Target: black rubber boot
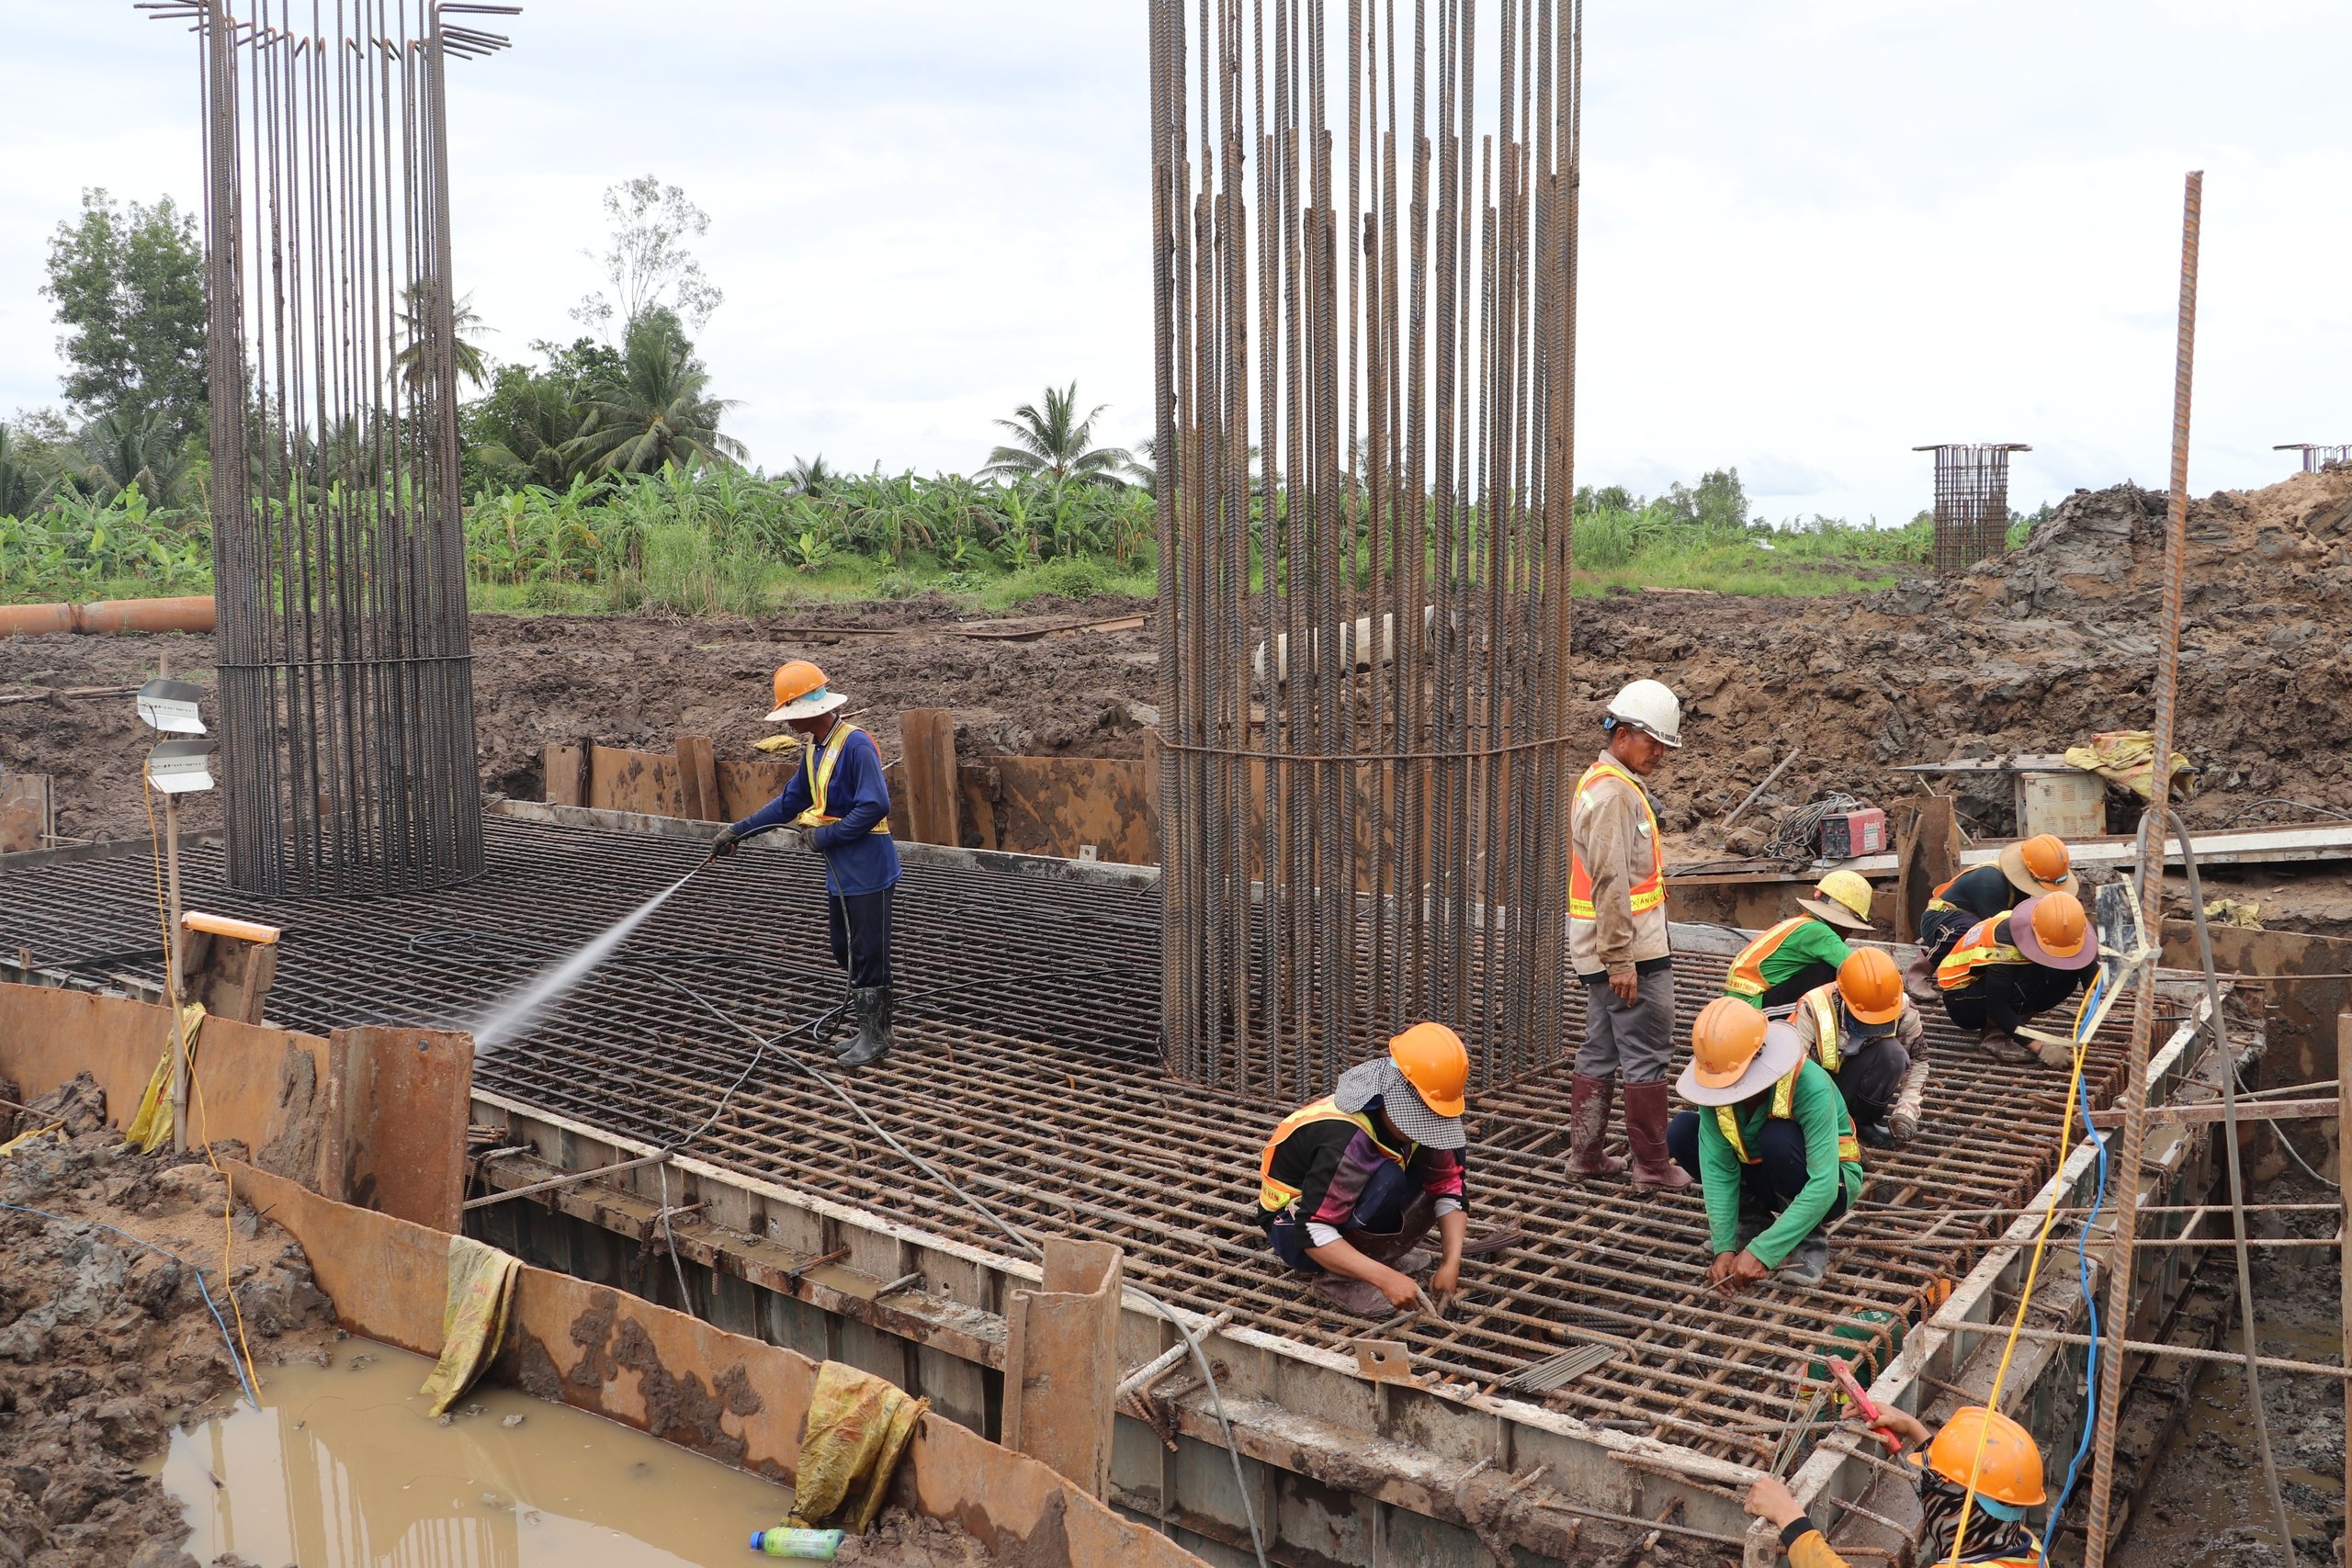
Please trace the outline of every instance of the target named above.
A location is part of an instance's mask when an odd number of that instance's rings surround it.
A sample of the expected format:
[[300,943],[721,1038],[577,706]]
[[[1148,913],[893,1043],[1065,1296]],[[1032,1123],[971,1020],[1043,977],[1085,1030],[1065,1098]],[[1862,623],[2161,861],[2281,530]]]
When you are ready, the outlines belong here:
[[890,987],[855,988],[852,993],[854,1007],[858,1018],[858,1032],[848,1049],[836,1058],[840,1066],[857,1068],[882,1059],[892,1044],[892,995]]

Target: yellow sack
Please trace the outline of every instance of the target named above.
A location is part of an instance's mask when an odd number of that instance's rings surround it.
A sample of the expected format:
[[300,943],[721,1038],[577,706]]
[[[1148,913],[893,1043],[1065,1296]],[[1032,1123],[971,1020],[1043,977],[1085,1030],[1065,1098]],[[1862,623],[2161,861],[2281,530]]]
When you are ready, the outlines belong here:
[[821,1528],[824,1520],[849,1506],[842,1527],[863,1535],[879,1510],[896,1466],[915,1425],[928,1406],[928,1399],[911,1398],[885,1381],[835,1360],[822,1364],[812,1393],[799,1454],[793,1510],[788,1522],[797,1528]]
[[450,1237],[445,1321],[445,1343],[438,1362],[419,1392],[433,1396],[431,1414],[439,1416],[472,1385],[497,1353],[503,1335],[520,1268],[517,1258],[470,1238],[456,1235]]
[[775,752],[786,750],[797,750],[804,745],[803,738],[797,734],[787,730],[759,739],[753,743],[754,750],[764,752]]
[[2242,929],[2263,930],[2258,916],[2258,902],[2222,897],[2206,903],[2204,912],[2210,921]]
[[[172,1138],[173,1123],[169,1100],[174,1053],[168,1040],[141,1099],[138,1110],[125,1134],[125,1142],[145,1154],[154,1153]],[[205,1010],[200,1003],[187,1002],[181,1009],[181,1026],[185,1032],[189,1063],[193,1066]]]
[[0,1159],[10,1156],[27,1145],[43,1139],[52,1139],[59,1143],[67,1142],[62,1122],[46,1127],[34,1129],[10,1138],[5,1143],[0,1143]]
[[[2077,769],[2094,773],[2144,797],[2153,799],[2154,735],[2148,730],[2098,733],[2089,745],[2067,749],[2064,761]],[[2184,753],[2173,752],[2170,765],[2174,787],[2185,797],[2195,793],[2198,773]]]

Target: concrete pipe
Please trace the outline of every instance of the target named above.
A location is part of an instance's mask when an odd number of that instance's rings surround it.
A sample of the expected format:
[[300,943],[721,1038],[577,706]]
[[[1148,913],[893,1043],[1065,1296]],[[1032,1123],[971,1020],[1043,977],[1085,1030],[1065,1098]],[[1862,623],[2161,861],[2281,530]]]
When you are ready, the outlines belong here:
[[89,603],[74,609],[74,629],[94,634],[122,632],[212,632],[216,623],[215,600],[209,595]]
[[73,607],[61,604],[0,606],[0,637],[21,635],[38,635],[71,631],[74,626]]

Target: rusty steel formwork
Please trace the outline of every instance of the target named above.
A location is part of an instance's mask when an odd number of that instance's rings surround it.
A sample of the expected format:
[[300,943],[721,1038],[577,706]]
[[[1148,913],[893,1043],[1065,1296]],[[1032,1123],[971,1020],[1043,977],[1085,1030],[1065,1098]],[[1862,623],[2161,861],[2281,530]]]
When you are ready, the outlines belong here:
[[1371,1043],[1424,1017],[1455,1024],[1471,1045],[1477,1082],[1504,1082],[1560,1056],[1571,750],[1566,716],[1580,12],[1575,0],[1510,4],[1482,30],[1470,0],[1413,0],[1408,11],[1285,0],[1257,7],[1153,0],[1149,9],[1160,598],[1168,1060],[1182,1078],[1287,1099],[1317,1093]]
[[2301,472],[2310,473],[2324,471],[2333,466],[2352,464],[2352,445],[2332,445],[2299,443],[2276,445],[2274,450],[2298,452],[2301,456]]
[[447,885],[479,874],[481,852],[457,429],[458,351],[452,276],[445,61],[503,48],[505,40],[451,21],[465,13],[512,14],[515,6],[388,0],[151,0],[139,7],[160,18],[195,23],[202,85],[210,447],[224,799],[231,876],[241,889],[283,895],[383,893]]
[[2031,449],[2028,445],[2015,444],[1946,445],[1914,447],[1935,454],[1934,569],[1939,573],[1956,572],[2005,551],[2009,520],[2007,491],[2009,454]]
[[[1172,1079],[1160,1062],[1159,901],[1149,879],[1044,878],[973,854],[910,848],[899,901],[899,1049],[850,1082],[863,1111],[939,1173],[913,1168],[852,1111],[795,1067],[794,1056],[831,1066],[797,1029],[837,1002],[841,979],[805,938],[824,924],[820,871],[797,853],[751,852],[696,879],[533,1031],[476,1062],[478,1089],[655,1146],[691,1134],[741,1077],[742,1088],[685,1155],[1003,1255],[999,1221],[1026,1233],[1118,1241],[1137,1280],[1174,1303],[1316,1348],[1339,1346],[1371,1326],[1321,1304],[1265,1250],[1253,1213],[1259,1151],[1287,1102]],[[1491,1385],[1580,1344],[1612,1347],[1616,1357],[1539,1399],[1556,1412],[1758,1465],[1793,1456],[1825,1393],[1813,1365],[1846,1334],[1885,1341],[1945,1298],[2052,1171],[2064,1074],[1990,1061],[1939,1017],[1928,1027],[1936,1076],[1921,1139],[1901,1151],[1869,1150],[1863,1201],[1833,1230],[1833,1269],[1817,1290],[1771,1284],[1734,1299],[1702,1288],[1710,1254],[1702,1197],[1575,1178],[1567,1168],[1566,1065],[1474,1096],[1470,1166],[1474,1218],[1522,1224],[1525,1244],[1468,1273],[1455,1320],[1388,1323],[1426,1367]],[[403,901],[323,901],[286,924],[271,1019],[311,1032],[363,1022],[462,1025],[481,1016],[517,978],[576,946],[706,854],[700,841],[552,828],[492,818],[486,833],[489,878]],[[146,860],[80,860],[9,875],[0,904],[0,950],[56,972],[159,976]],[[226,887],[219,851],[188,854],[189,900],[224,915],[267,908]],[[1683,1017],[1720,989],[1724,959],[1686,953],[1676,968]],[[2122,1078],[2121,1047],[2097,1043],[2085,1074],[2093,1105],[2106,1104]],[[755,1066],[748,1039],[696,998],[780,1043]]]

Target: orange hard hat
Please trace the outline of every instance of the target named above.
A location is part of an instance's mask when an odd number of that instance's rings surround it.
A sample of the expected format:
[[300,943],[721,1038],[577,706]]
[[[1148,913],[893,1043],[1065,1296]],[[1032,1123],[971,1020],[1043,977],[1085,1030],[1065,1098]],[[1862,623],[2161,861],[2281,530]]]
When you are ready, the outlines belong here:
[[2039,947],[2040,953],[2029,953],[2039,962],[2043,959],[2072,960],[2083,954],[2088,937],[2088,922],[2082,904],[2073,894],[2050,893],[2030,900],[2030,909],[2021,907],[2018,913],[2030,915],[2031,947]]
[[1882,1024],[1893,1021],[1900,1015],[1905,998],[1903,977],[1887,952],[1872,947],[1855,948],[1838,968],[1837,981],[1845,1007],[1863,1024]]
[[1694,1025],[1692,1074],[1698,1084],[1711,1089],[1725,1089],[1738,1082],[1765,1043],[1769,1021],[1758,1008],[1742,999],[1729,996],[1717,998],[1702,1010]]
[[831,692],[826,673],[815,663],[803,660],[792,660],[775,669],[773,684],[775,709],[767,716],[771,721],[812,717],[845,705],[847,697]]
[[1468,1066],[1466,1048],[1456,1032],[1442,1023],[1424,1021],[1391,1039],[1388,1052],[1396,1067],[1431,1111],[1445,1117],[1460,1116],[1464,1109]]
[[2035,1440],[2022,1426],[2005,1415],[1976,1406],[1961,1407],[1935,1436],[1926,1450],[1909,1456],[1913,1465],[1922,1464],[1958,1486],[1968,1487],[1973,1471],[1976,1493],[2008,1507],[2031,1507],[2047,1500],[2042,1457]]
[[2074,893],[2079,885],[2071,868],[2071,853],[2064,841],[2052,834],[2039,834],[2003,847],[1996,862],[2011,884],[2029,896],[2050,892]]

